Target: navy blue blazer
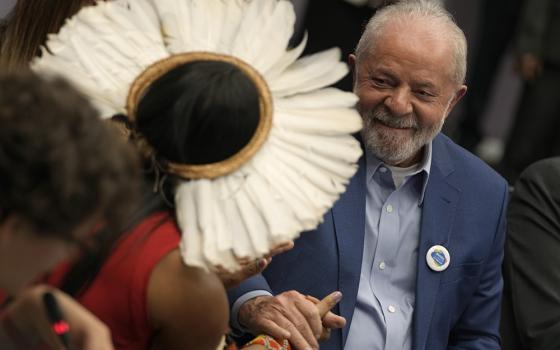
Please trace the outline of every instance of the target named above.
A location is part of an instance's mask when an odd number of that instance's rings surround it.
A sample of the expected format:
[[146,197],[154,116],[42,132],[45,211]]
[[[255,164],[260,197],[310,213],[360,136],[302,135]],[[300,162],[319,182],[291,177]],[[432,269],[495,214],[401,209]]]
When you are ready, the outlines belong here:
[[[415,309],[413,319],[413,350],[466,349],[500,349],[499,324],[502,284],[501,267],[505,234],[505,217],[508,189],[507,183],[483,162],[455,144],[441,133],[434,139],[431,170],[423,204],[419,249]],[[302,234],[292,250],[276,257],[262,275],[255,276],[229,292],[231,303],[246,292],[259,289],[267,290],[275,294],[290,290],[294,290],[321,298],[333,291],[340,290],[344,298],[333,311],[346,318],[348,324],[344,329],[332,332],[330,340],[320,345],[323,350],[343,350],[351,322],[358,290],[362,259],[365,219],[365,161],[362,159],[357,173],[350,182],[347,191],[324,217],[324,221],[316,230]],[[452,255],[450,265],[444,272],[434,272],[426,265],[425,254],[432,245],[444,245]]]

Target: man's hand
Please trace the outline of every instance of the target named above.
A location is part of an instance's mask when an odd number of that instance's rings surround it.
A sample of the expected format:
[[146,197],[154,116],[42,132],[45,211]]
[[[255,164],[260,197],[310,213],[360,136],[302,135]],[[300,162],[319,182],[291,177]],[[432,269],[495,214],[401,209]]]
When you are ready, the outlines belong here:
[[[334,292],[317,304],[310,300],[305,296],[295,291],[288,291],[274,297],[270,296],[261,296],[250,300],[241,306],[238,317],[240,323],[256,334],[267,334],[277,339],[288,339],[295,349],[303,350],[318,349],[319,345],[317,340],[323,335],[322,317],[326,315],[331,308],[339,302],[342,296],[339,292]],[[345,324],[345,320],[339,316],[332,314],[338,318],[335,323],[336,325]]]
[[54,295],[64,316],[70,327],[71,348],[85,350],[113,350],[109,328],[69,296],[58,290],[45,286],[37,286],[22,291],[5,309],[2,314],[2,318],[9,321],[26,341],[29,341],[30,335],[37,336],[36,342],[44,343],[50,349],[64,349],[60,340],[53,330],[48,318],[43,302],[43,294],[48,291]]

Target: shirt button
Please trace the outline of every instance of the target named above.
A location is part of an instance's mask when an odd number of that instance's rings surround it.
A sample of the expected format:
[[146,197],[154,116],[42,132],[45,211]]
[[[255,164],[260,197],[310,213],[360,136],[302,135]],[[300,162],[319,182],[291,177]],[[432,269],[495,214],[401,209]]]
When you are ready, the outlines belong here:
[[387,308],[390,313],[395,313],[396,311],[396,307],[392,305],[389,305],[388,308]]
[[383,173],[387,172],[387,168],[383,167],[381,167],[380,166],[379,171]]
[[393,206],[389,204],[388,206],[387,204],[386,210],[388,213],[392,213],[393,211]]
[[380,264],[378,265],[380,270],[384,270],[386,266],[385,262],[381,261],[383,262],[378,263]]

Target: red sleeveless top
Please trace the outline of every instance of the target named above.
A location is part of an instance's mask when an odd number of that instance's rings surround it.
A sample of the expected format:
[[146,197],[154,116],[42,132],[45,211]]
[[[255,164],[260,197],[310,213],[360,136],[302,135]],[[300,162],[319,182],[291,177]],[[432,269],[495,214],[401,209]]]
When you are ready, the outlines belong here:
[[[76,298],[83,305],[107,325],[110,329],[115,348],[121,350],[145,350],[149,348],[155,334],[147,313],[147,288],[152,271],[161,259],[170,252],[178,247],[180,240],[180,231],[174,219],[169,212],[159,212],[149,216],[118,242],[115,248],[88,289]],[[69,266],[59,266],[50,276],[46,282],[55,286],[60,284]]]

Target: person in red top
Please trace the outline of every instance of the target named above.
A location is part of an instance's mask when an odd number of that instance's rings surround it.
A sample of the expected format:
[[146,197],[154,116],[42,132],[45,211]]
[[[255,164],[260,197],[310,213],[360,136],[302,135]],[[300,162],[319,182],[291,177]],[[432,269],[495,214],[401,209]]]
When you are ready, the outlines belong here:
[[[216,274],[185,265],[179,251],[180,232],[176,222],[174,207],[174,193],[177,181],[176,176],[166,170],[165,160],[199,164],[211,163],[229,156],[243,147],[251,135],[247,130],[254,130],[259,120],[258,93],[245,73],[231,64],[223,62],[191,62],[171,70],[153,82],[137,105],[135,125],[121,116],[115,116],[113,120],[131,129],[133,136],[148,140],[153,153],[146,158],[145,171],[146,177],[145,198],[123,234],[108,241],[109,233],[97,234],[91,252],[86,251],[73,263],[58,268],[49,278],[49,282],[72,295],[110,327],[116,348],[124,350],[140,350],[153,348],[215,350],[228,330],[228,304],[224,289],[264,269],[270,260],[270,256],[247,263],[242,271],[232,274],[222,271],[219,279]],[[208,146],[208,139],[215,138],[218,127],[221,132],[220,141]],[[272,251],[271,256],[292,247],[291,242]]]
[[[84,306],[105,322],[112,331],[114,345],[119,349],[148,349],[150,344],[153,340],[153,330],[157,328],[150,316],[147,300],[150,293],[157,295],[157,291],[150,291],[150,278],[159,262],[173,260],[173,253],[165,260],[166,256],[176,250],[180,239],[180,233],[173,218],[168,211],[163,210],[151,214],[117,242],[115,248],[104,262],[97,276],[85,290],[77,295],[77,300]],[[60,267],[48,277],[47,282],[54,285],[61,285],[70,265]],[[157,287],[154,280],[153,288]]]

